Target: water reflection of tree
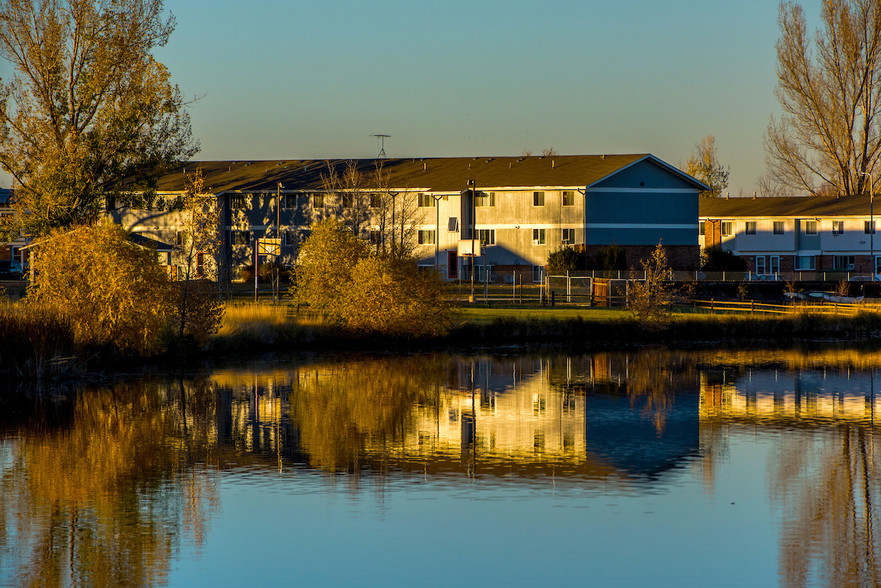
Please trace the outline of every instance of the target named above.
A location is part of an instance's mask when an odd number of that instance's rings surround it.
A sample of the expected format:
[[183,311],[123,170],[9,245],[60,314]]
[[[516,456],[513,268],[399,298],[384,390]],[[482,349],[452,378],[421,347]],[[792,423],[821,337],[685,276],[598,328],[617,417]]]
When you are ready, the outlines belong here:
[[876,551],[879,529],[877,506],[881,497],[879,458],[873,450],[877,434],[870,426],[846,424],[835,429],[796,436],[796,441],[780,454],[776,470],[772,475],[772,492],[784,509],[784,522],[781,540],[780,573],[784,585],[798,586],[824,579],[837,585],[860,586],[877,586],[881,580],[881,569]]
[[[188,467],[180,449],[182,439],[178,415],[163,402],[159,388],[142,384],[81,392],[74,401],[70,423],[48,430],[38,426],[21,425],[12,440],[10,461],[0,474],[0,529],[2,536],[0,559],[23,585],[140,585],[161,583],[168,573],[171,557],[182,534],[192,533],[198,539],[210,506],[214,502],[212,485],[204,471]],[[35,422],[44,422],[37,411]]]
[[332,471],[359,472],[367,446],[382,447],[389,451],[398,442],[402,442],[416,415],[414,407],[429,407],[437,410],[442,385],[446,377],[446,361],[418,356],[418,358],[390,358],[355,361],[323,368],[321,377],[305,377],[299,380],[290,397],[290,418],[299,431],[301,449],[309,456],[311,465]]

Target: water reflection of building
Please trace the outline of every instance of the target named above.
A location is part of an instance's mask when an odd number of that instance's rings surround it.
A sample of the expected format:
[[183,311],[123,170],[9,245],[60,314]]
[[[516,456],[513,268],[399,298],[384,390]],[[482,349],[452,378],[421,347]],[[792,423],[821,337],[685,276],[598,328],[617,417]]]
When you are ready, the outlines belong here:
[[[683,385],[660,377],[661,388],[630,394],[628,378],[640,366],[606,356],[585,358],[444,359],[439,373],[415,384],[406,365],[401,376],[384,372],[396,362],[378,360],[304,367],[270,374],[223,371],[213,374],[221,405],[217,417],[218,438],[248,452],[300,458],[313,465],[335,469],[354,459],[384,467],[431,471],[548,473],[561,470],[591,476],[652,476],[695,454],[699,446],[697,394],[674,396],[673,389]],[[393,399],[406,394],[406,401]],[[334,411],[332,416],[316,413]],[[392,381],[402,377],[406,383]]]
[[584,449],[585,414],[583,397],[553,389],[548,384],[546,366],[542,360],[537,359],[524,362],[478,361],[461,363],[451,372],[446,393],[440,396],[436,407],[418,407],[415,427],[405,435],[404,441],[398,449],[402,456],[423,456],[472,452],[486,460],[555,461],[582,462],[586,460]]
[[648,417],[651,410],[648,399],[644,397],[629,398],[621,395],[591,395],[587,403],[587,450],[607,460],[617,468],[633,475],[652,477],[672,468],[699,454],[700,440],[699,394],[692,392],[679,391],[675,396],[675,402],[664,408],[664,426],[660,430],[654,420]]
[[876,425],[881,407],[881,401],[876,394],[879,383],[874,371],[825,370],[792,371],[774,370],[750,371],[730,381],[701,374],[701,419],[706,421],[746,422],[792,426],[815,426],[820,424],[845,422]]

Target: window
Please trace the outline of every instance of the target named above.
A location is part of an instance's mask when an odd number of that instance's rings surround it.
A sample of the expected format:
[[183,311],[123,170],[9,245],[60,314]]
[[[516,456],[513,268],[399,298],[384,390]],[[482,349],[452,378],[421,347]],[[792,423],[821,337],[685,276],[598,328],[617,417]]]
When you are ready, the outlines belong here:
[[478,192],[475,198],[475,207],[495,207],[495,193],[493,192],[486,193],[482,192]]
[[855,266],[855,256],[851,255],[837,255],[833,257],[833,270],[853,270]]
[[250,231],[234,230],[231,233],[231,245],[250,245]]
[[306,241],[311,234],[311,230],[300,230],[298,234],[298,240],[301,244]]
[[810,271],[815,270],[816,266],[816,260],[815,256],[808,256],[800,255],[795,257],[795,271]]
[[370,208],[382,208],[382,195],[377,193],[371,193],[370,196]]
[[724,221],[726,222],[721,222],[721,236],[731,236],[733,233],[733,222],[729,221]]
[[781,235],[784,234],[784,222],[782,221],[774,221],[773,226],[773,234]]
[[533,206],[544,206],[545,198],[545,193],[542,191],[534,191],[533,194]]
[[832,221],[832,231],[833,235],[839,235],[844,233],[844,221]]
[[817,226],[818,222],[813,220],[809,220],[804,222],[804,231],[806,235],[816,235],[818,230]]
[[282,232],[283,246],[294,246],[297,242],[297,235],[296,231],[288,230]]
[[479,229],[478,232],[478,237],[481,245],[495,245],[495,231],[492,229]]
[[182,231],[177,231],[175,235],[175,245],[180,248],[185,247],[187,239],[186,238],[186,232]]
[[457,217],[449,217],[448,224],[448,232],[459,232],[459,225]]
[[418,207],[434,207],[436,203],[432,195],[427,193],[417,193],[417,199]]
[[766,261],[764,256],[756,256],[755,261],[755,274],[762,275],[766,274],[766,268],[765,261]]
[[341,198],[341,203],[343,208],[352,208],[354,203],[354,195],[351,193],[343,193],[340,198]]
[[546,229],[541,229],[535,228],[537,229],[533,229],[533,245],[546,245]]
[[368,242],[372,245],[380,245],[382,242],[381,232],[378,230],[370,230],[368,233]]
[[699,235],[701,236],[705,236],[706,232],[706,221],[700,221],[699,224]]
[[569,244],[575,242],[575,229],[571,229],[563,228],[562,231],[562,244]]
[[298,196],[297,194],[284,194],[282,198],[282,209],[296,209],[298,204],[297,202]]
[[247,202],[244,194],[230,194],[230,209],[241,209],[246,208],[246,204]]
[[419,245],[431,245],[435,243],[435,230],[419,230],[417,234],[418,242]]
[[575,195],[574,197],[575,191],[562,191],[562,206],[574,206],[575,202]]
[[754,221],[747,221],[745,224],[745,233],[751,235],[755,235],[756,233],[756,222]]
[[541,282],[543,279],[544,268],[541,266],[532,266],[532,282]]
[[315,209],[324,208],[324,194],[313,193],[311,195],[312,207]]
[[870,221],[864,221],[864,233],[867,234],[874,234],[875,232],[875,227],[874,220]]
[[780,256],[769,256],[769,270],[771,274],[775,274],[779,273],[780,269]]

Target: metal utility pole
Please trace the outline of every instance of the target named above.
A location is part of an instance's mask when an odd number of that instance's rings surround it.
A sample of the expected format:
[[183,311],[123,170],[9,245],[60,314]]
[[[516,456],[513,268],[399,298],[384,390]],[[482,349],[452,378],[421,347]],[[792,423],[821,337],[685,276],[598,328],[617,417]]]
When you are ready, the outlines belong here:
[[870,172],[861,172],[859,175],[869,177],[870,187],[870,257],[872,281],[876,281],[876,274],[877,270],[876,263],[874,256],[874,239],[875,227],[873,215],[873,207],[874,183]]
[[439,225],[439,201],[444,197],[441,195],[432,195],[432,196],[436,210],[435,249],[435,268],[436,274],[439,270],[439,236],[440,232]]
[[471,302],[474,303],[475,281],[475,249],[476,227],[476,179],[467,180],[471,190],[471,254],[470,258],[471,280]]

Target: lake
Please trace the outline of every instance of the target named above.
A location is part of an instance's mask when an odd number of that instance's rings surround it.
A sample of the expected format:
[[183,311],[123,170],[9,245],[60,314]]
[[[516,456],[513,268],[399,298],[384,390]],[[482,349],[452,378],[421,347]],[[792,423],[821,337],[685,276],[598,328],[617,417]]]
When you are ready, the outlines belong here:
[[153,376],[80,387],[7,388],[0,393],[0,585],[471,585],[734,586],[879,585],[881,455],[876,452],[880,352],[862,350],[681,352],[655,349],[628,353],[565,354],[280,356],[214,364],[186,377]]

